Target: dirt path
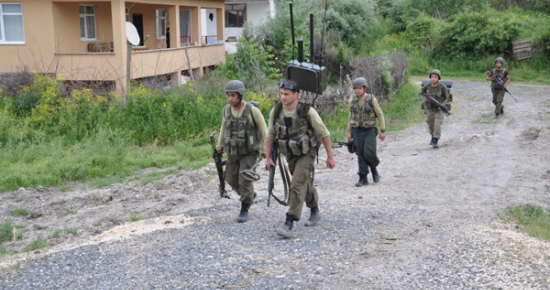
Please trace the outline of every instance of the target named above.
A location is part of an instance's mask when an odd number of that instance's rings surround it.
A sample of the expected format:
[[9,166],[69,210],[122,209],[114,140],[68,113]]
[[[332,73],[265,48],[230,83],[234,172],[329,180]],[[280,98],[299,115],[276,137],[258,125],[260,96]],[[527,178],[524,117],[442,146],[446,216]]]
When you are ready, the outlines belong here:
[[[324,153],[320,157],[316,178],[323,217],[317,231],[342,231],[344,236],[357,232],[356,239],[345,244],[346,250],[335,240],[330,248],[341,256],[341,261],[329,261],[339,265],[338,278],[323,280],[325,287],[356,287],[358,281],[379,285],[414,286],[418,279],[446,279],[439,282],[443,285],[464,282],[464,275],[456,267],[468,259],[475,261],[466,267],[471,270],[478,267],[490,276],[492,257],[512,268],[523,261],[512,254],[521,249],[524,258],[543,257],[541,263],[549,265],[548,243],[527,237],[497,220],[508,206],[531,203],[550,208],[550,113],[549,86],[512,83],[510,89],[519,103],[507,96],[504,101],[505,113],[498,121],[493,119],[490,91],[486,82],[455,82],[452,91],[454,96],[453,115],[445,120],[439,149],[435,150],[428,145],[430,137],[424,122],[397,133],[390,133],[386,141],[378,143],[382,181],[374,186],[370,177],[368,187],[356,188],[356,157],[343,149],[336,149],[337,169],[329,170],[324,167]],[[32,258],[48,253],[121,238],[166,228],[180,228],[197,223],[219,223],[220,214],[226,219],[237,215],[239,204],[234,192],[231,200],[217,199],[215,170],[212,164],[197,171],[183,171],[144,186],[137,180],[100,189],[79,187],[66,191],[43,188],[0,194],[0,215],[3,219],[10,218],[15,225],[22,225],[23,240],[2,244],[7,250],[19,252],[26,244],[40,236],[47,237],[50,247],[24,254],[4,255],[4,265],[23,257]],[[283,220],[284,208],[277,205],[265,209],[267,173],[261,172],[262,180],[255,185],[261,197],[251,213],[251,220],[267,216],[274,221]],[[349,225],[356,222],[350,212],[361,213],[354,217],[361,219],[361,227],[349,228],[341,225],[347,220],[334,221],[340,218],[349,219]],[[23,208],[33,213],[33,217],[10,217],[15,208]],[[529,277],[537,281],[546,279],[548,272],[531,270]],[[150,220],[128,223],[131,213],[141,215]],[[220,208],[229,209],[217,213],[197,214],[201,209]],[[484,284],[493,287],[508,287],[513,284]],[[325,270],[308,269],[312,276],[317,272],[326,274]],[[266,235],[275,239],[272,230],[267,228]],[[311,238],[311,232],[303,232],[303,239]],[[438,268],[429,268],[437,261]],[[480,285],[472,278],[471,285]],[[304,228],[298,227],[298,237]],[[448,256],[454,251],[458,256]]]

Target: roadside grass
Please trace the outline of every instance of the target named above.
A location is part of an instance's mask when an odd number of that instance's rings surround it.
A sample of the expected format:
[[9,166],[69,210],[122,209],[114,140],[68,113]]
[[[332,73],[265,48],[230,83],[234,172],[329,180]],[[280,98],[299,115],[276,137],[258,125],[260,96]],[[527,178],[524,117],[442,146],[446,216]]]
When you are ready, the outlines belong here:
[[129,218],[128,218],[130,222],[134,222],[139,221],[144,219],[144,216],[142,214],[134,212],[133,212],[129,214]]
[[39,236],[39,237],[32,241],[23,248],[23,252],[28,252],[36,250],[47,247],[47,240],[45,239],[41,236]]
[[171,174],[178,172],[178,169],[170,169],[162,171],[148,173],[146,177],[142,180],[142,185],[145,185],[157,180],[159,180]]
[[66,210],[65,215],[73,215],[77,213],[77,210]]
[[27,216],[29,214],[28,210],[27,210],[23,208],[17,207],[16,209],[11,212],[11,215],[15,217],[20,217]]
[[65,233],[68,234],[72,234],[73,236],[77,236],[78,234],[78,230],[75,228],[73,228],[66,226],[64,228]]
[[507,209],[506,214],[506,220],[515,222],[522,231],[534,237],[546,240],[550,240],[550,213],[538,206],[530,204],[520,205],[512,207]]
[[60,229],[56,229],[52,234],[50,237],[51,238],[59,238],[61,235],[61,231]]

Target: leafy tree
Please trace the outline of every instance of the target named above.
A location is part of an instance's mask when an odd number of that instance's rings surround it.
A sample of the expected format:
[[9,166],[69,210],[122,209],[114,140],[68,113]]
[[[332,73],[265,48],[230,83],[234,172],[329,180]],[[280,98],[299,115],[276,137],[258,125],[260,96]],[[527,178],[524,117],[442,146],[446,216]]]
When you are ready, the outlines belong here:
[[449,59],[474,59],[483,57],[487,55],[498,55],[503,53],[519,35],[522,22],[515,17],[491,10],[479,12],[462,12],[450,18],[450,22],[442,26],[439,42],[435,50],[436,56]]

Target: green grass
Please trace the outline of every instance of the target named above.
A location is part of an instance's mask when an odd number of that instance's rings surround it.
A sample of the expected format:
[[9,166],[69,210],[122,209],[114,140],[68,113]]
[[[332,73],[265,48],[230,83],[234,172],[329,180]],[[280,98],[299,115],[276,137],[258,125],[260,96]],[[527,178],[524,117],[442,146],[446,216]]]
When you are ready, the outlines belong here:
[[40,236],[34,240],[23,248],[23,252],[28,252],[43,248],[47,247],[47,240]]
[[550,240],[550,214],[545,210],[538,206],[530,204],[525,205],[521,205],[509,208],[506,213],[508,218],[516,223],[520,226],[521,230],[534,237],[546,240]]
[[11,221],[12,220],[7,219],[6,221],[0,224],[0,244],[1,244],[5,241],[12,240],[13,238],[13,227]]
[[26,216],[30,213],[25,209],[21,208],[17,207],[19,208],[17,208],[11,212],[11,215],[15,217],[19,217]]
[[61,235],[61,231],[60,229],[56,229],[52,234],[50,237],[51,238],[59,238]]
[[75,235],[73,236],[77,236],[78,234],[78,230],[76,228],[72,228],[67,226],[65,226],[65,233]]
[[65,213],[65,215],[73,215],[77,213],[77,210],[67,210]]
[[169,175],[177,172],[179,170],[177,169],[170,169],[162,171],[154,172],[149,173],[142,181],[142,185],[145,185],[157,180],[159,180]]
[[96,222],[92,225],[96,227],[97,227],[101,226],[101,222],[97,221],[99,222]]
[[134,222],[139,221],[144,219],[143,215],[142,214],[133,212],[129,214],[129,221]]

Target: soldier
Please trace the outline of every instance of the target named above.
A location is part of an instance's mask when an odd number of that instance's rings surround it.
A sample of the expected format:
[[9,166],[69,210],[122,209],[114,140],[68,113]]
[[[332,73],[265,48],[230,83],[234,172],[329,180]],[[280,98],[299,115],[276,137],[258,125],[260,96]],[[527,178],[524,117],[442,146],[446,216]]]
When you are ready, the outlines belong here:
[[[430,103],[429,99],[422,97],[424,103],[423,106],[426,116],[427,114],[426,121],[431,137],[432,137],[429,145],[432,145],[434,149],[438,148],[438,141],[441,137],[441,129],[444,117],[444,112],[438,107]],[[449,94],[446,85],[440,82],[441,78],[441,74],[439,70],[435,69],[431,71],[429,77],[431,82],[423,86],[419,95],[421,96],[426,94],[430,96],[440,103],[444,105],[449,101]]]
[[356,154],[358,158],[358,169],[359,181],[354,185],[360,187],[368,184],[367,176],[369,172],[369,167],[372,174],[373,180],[376,184],[381,179],[376,167],[381,163],[376,153],[377,146],[376,137],[379,134],[376,125],[377,118],[380,125],[380,133],[379,138],[382,142],[385,138],[385,122],[382,109],[376,97],[367,93],[368,84],[366,78],[360,77],[353,80],[353,87],[356,93],[349,99],[349,106],[350,112],[348,122],[348,134],[347,139],[353,142],[356,149]]
[[236,80],[232,80],[227,83],[225,87],[228,103],[223,111],[223,116],[218,143],[218,152],[222,154],[225,152],[228,156],[224,178],[231,187],[240,195],[241,209],[236,222],[246,222],[248,219],[248,211],[256,196],[252,181],[240,177],[240,171],[251,169],[255,165],[259,152],[265,159],[265,138],[267,130],[264,117],[259,109],[255,106],[242,100],[242,98],[246,91],[243,82]]
[[[508,71],[504,67],[503,69],[504,60],[502,57],[498,57],[495,61],[495,68],[491,71],[491,75],[488,75],[486,79],[487,81],[491,81],[491,89],[493,96],[493,101],[492,101],[495,106],[495,114],[494,118],[497,119],[500,115],[504,113],[504,107],[502,104],[504,97],[506,89],[510,81],[510,76]],[[502,81],[500,82],[495,78],[498,78]]]
[[327,155],[326,166],[331,169],[336,165],[332,150],[329,132],[315,109],[304,103],[298,101],[299,88],[294,80],[284,80],[279,84],[280,92],[280,101],[271,112],[266,143],[267,169],[276,165],[271,158],[271,152],[276,141],[280,151],[286,157],[292,178],[290,186],[289,207],[284,225],[276,231],[277,235],[287,239],[292,237],[293,222],[300,220],[304,201],[310,209],[310,218],[304,225],[313,227],[321,218],[318,205],[318,195],[313,183],[314,163],[321,140],[325,148]]

